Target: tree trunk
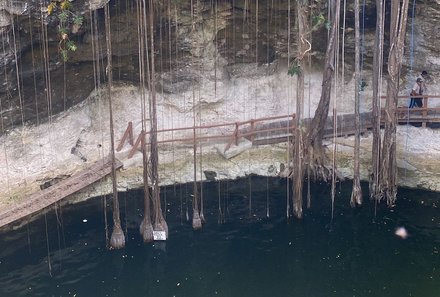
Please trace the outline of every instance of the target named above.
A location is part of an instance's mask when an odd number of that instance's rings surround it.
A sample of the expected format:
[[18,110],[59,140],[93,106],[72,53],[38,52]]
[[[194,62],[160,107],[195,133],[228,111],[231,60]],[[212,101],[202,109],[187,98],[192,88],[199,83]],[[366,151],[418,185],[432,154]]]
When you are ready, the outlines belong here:
[[372,114],[372,119],[373,123],[372,130],[373,134],[372,153],[372,169],[370,183],[370,198],[373,199],[380,200],[381,198],[380,180],[381,144],[381,134],[380,130],[381,120],[381,106],[380,102],[381,90],[381,85],[383,58],[384,28],[384,15],[385,11],[384,6],[384,0],[376,0],[377,19],[376,24],[375,47],[373,59],[373,96],[372,103],[373,107]]
[[329,38],[326,51],[323,75],[322,91],[319,103],[310,127],[308,131],[305,145],[307,157],[310,166],[316,177],[319,177],[325,180],[329,180],[329,170],[326,168],[324,160],[325,156],[322,144],[323,132],[328,115],[330,102],[331,88],[332,81],[335,68],[334,65],[335,39],[336,39],[339,26],[336,22],[339,18],[340,10],[340,0],[334,0],[331,12],[335,12],[332,16],[331,29],[329,34]]
[[408,0],[391,0],[391,7],[390,42],[390,49],[388,63],[387,96],[385,111],[385,125],[384,138],[382,152],[382,157],[381,186],[382,196],[386,198],[388,206],[393,206],[395,202],[397,193],[397,188],[396,181],[397,177],[396,150],[396,129],[397,119],[396,114],[399,85],[399,81],[403,51],[404,41],[406,30],[408,4]]
[[355,0],[354,6],[355,20],[355,139],[354,156],[353,179],[352,195],[351,196],[350,203],[351,207],[355,207],[362,204],[362,192],[360,184],[360,167],[359,163],[360,145],[360,89],[361,80],[360,73],[360,47],[359,4],[359,0]]
[[292,199],[294,216],[298,218],[302,218],[303,204],[303,192],[304,164],[303,151],[304,153],[303,132],[303,119],[304,97],[304,55],[310,50],[309,43],[306,39],[305,35],[309,31],[307,6],[307,2],[297,1],[297,24],[298,28],[297,49],[296,65],[299,70],[296,74],[297,76],[297,87],[296,114],[295,137],[293,150],[293,163],[294,161],[292,191],[293,195]]

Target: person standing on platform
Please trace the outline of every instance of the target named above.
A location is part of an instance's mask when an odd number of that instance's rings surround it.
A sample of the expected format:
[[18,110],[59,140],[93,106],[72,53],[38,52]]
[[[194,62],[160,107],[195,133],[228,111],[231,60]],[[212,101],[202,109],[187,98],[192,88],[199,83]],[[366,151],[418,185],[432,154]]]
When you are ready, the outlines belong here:
[[422,80],[422,84],[423,94],[426,95],[427,93],[427,88],[426,84],[430,82],[432,80],[427,72],[428,71],[423,70],[419,76]]
[[416,82],[413,87],[410,94],[411,98],[409,106],[409,108],[419,108],[423,107],[423,97],[422,97],[426,87],[425,87],[423,78],[419,76],[416,80]]

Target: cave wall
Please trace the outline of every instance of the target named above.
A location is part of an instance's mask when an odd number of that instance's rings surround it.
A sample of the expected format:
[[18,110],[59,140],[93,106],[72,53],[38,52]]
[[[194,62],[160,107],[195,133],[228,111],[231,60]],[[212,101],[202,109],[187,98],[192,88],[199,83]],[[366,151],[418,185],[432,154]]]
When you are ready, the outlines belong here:
[[[97,84],[94,78],[94,68],[99,67],[100,80],[105,81],[104,65],[106,52],[102,8],[109,0],[72,0],[70,11],[84,18],[81,28],[75,28],[70,19],[67,26],[69,38],[77,44],[77,50],[69,53],[68,60],[64,63],[59,54],[60,40],[58,10],[48,15],[47,8],[51,2],[46,0],[39,3],[29,0],[3,1],[0,5],[0,28],[2,49],[0,53],[0,93],[4,127],[41,120],[72,106],[83,100]],[[237,64],[270,63],[276,60],[285,64],[288,54],[295,55],[295,2],[290,3],[291,28],[288,30],[289,0],[265,1],[254,1],[240,0],[218,1],[206,0],[194,1],[195,5],[191,13],[190,1],[163,0],[155,2],[155,42],[156,69],[160,78],[158,87],[165,92],[179,92],[200,81],[200,76],[215,67],[219,70],[216,79],[221,80],[223,75],[227,75],[223,68]],[[402,88],[407,88],[408,81],[422,69],[428,71],[435,79],[438,75],[438,37],[439,0],[419,2],[416,7],[410,7],[410,17],[415,13],[415,18],[409,18],[406,53],[402,75]],[[137,1],[120,1],[112,0],[110,4],[114,71],[115,80],[138,81],[138,38]],[[364,26],[363,67],[367,79],[371,70],[376,16],[374,1],[366,1],[361,21]],[[352,76],[354,51],[353,42],[353,8],[348,4],[345,21],[345,74],[347,80]],[[326,30],[322,28],[313,33],[313,69],[319,71],[326,44]],[[313,15],[326,14],[325,5],[317,1],[312,3]],[[98,31],[94,33],[91,14],[96,14]],[[98,54],[94,55],[92,40],[98,48]],[[99,66],[96,60],[97,55],[101,61]]]
[[[75,26],[71,18],[65,24],[69,39],[75,42],[77,50],[69,53],[65,63],[60,55],[60,9],[48,14],[48,5],[61,2],[19,0],[15,1],[3,1],[0,5],[0,37],[1,41],[0,62],[0,92],[3,132],[12,126],[39,122],[84,100],[99,82],[105,82],[105,61],[106,57],[103,12],[102,8],[109,0],[75,0],[70,2],[69,13],[80,16],[84,19],[81,26]],[[191,1],[163,0],[155,2],[155,52],[158,89],[164,92],[179,93],[202,81],[201,76],[211,76],[214,69],[217,80],[227,79],[232,71],[241,71],[241,75],[248,75],[249,67],[238,70],[237,64],[267,64],[276,61],[283,65],[287,64],[288,55],[295,56],[295,3],[287,0],[267,1],[255,1],[239,0],[220,1],[204,0],[196,1],[191,12]],[[439,34],[439,1],[431,0],[411,5],[401,87],[402,91],[408,89],[414,77],[422,70],[427,70],[432,77],[430,93],[437,90]],[[115,80],[139,82],[137,1],[110,0],[114,76]],[[366,1],[365,6],[361,7],[363,30],[362,64],[365,82],[370,81],[376,16],[374,1]],[[345,14],[345,80],[351,81],[354,59],[353,8],[348,4]],[[313,56],[312,71],[320,71],[326,44],[326,31],[324,26],[312,34]],[[326,14],[325,3],[311,1],[313,15]],[[96,31],[93,27],[92,15],[96,16]],[[289,32],[288,23],[289,14],[291,27]],[[341,20],[341,35],[344,24]]]
[[[84,19],[81,26],[75,26],[71,17],[64,26],[60,20],[59,2],[22,0],[5,1],[0,4],[0,28],[2,49],[0,53],[1,111],[4,130],[12,126],[39,122],[84,100],[99,82],[104,82],[106,57],[103,12],[102,8],[109,0],[75,0],[70,2],[69,14],[80,16]],[[249,67],[241,69],[236,64],[266,64],[278,61],[285,65],[289,54],[295,55],[295,6],[293,1],[290,5],[291,24],[290,33],[288,28],[289,4],[288,0],[268,1],[249,1],[241,0],[219,1],[194,1],[195,6],[191,12],[190,1],[163,0],[155,2],[155,52],[158,89],[164,92],[179,93],[202,81],[201,77],[209,75],[214,69],[217,81],[226,78],[233,72],[248,75]],[[114,74],[114,80],[139,82],[137,1],[112,0],[110,4]],[[311,66],[318,70],[325,50],[326,30],[322,28],[314,33],[313,59],[317,62]],[[76,52],[69,52],[67,61],[63,61],[60,52],[61,38],[60,26],[67,30],[68,39],[76,43]],[[352,48],[349,44],[347,48],[347,70],[352,69],[350,55]],[[315,2],[312,7],[317,13],[326,9]],[[53,3],[57,3],[57,8],[49,15],[48,8]],[[96,17],[96,29],[92,19],[92,15]],[[369,14],[374,15],[374,11],[368,9]]]
[[[60,52],[59,18],[55,13],[47,16],[47,0],[43,6],[27,0],[17,0],[13,6],[0,4],[0,17],[2,46],[0,52],[1,144],[4,152],[0,155],[0,171],[0,205],[12,197],[22,198],[38,190],[46,181],[74,173],[110,153],[107,107],[101,91],[106,81],[106,57],[103,10],[106,1],[95,1],[91,10],[89,1],[77,0],[72,1],[72,12],[83,17],[83,23],[80,27],[68,22],[68,38],[76,43],[77,49],[69,52],[67,61],[63,62]],[[155,31],[156,89],[158,93],[158,129],[192,126],[194,113],[198,124],[211,124],[242,121],[291,113],[295,110],[296,80],[287,75],[287,57],[295,55],[294,5],[290,6],[291,24],[290,37],[288,27],[288,0],[258,1],[235,0],[225,1],[194,1],[197,5],[191,14],[190,1],[165,0],[155,2]],[[140,106],[137,1],[112,1],[110,2],[113,56],[115,129],[117,141],[121,138],[129,121],[135,120],[135,134],[140,132]],[[438,190],[438,178],[434,174],[440,166],[435,139],[439,139],[437,130],[423,129],[417,130],[399,127],[399,165],[401,185]],[[430,94],[440,94],[437,85],[437,25],[428,18],[437,18],[435,9],[423,9],[427,5],[438,7],[438,2],[416,4],[416,19],[410,19],[408,39],[415,41],[407,46],[401,81],[401,93],[406,94],[414,76],[424,69],[432,74],[428,85]],[[204,147],[204,167],[217,173],[220,178],[233,178],[249,174],[268,174],[268,168],[279,168],[281,163],[286,163],[286,145],[254,148],[227,162],[212,148]],[[319,99],[322,78],[321,67],[326,44],[326,31],[324,27],[313,33],[312,68],[306,75],[307,100],[304,112],[305,116],[312,116]],[[163,149],[160,153],[161,184],[191,181],[193,177],[192,150],[184,146],[180,152]],[[353,49],[352,13],[349,6],[347,10],[344,85],[339,99],[332,101],[339,113],[352,113],[354,108]],[[370,0],[366,2],[365,13],[364,54],[363,73],[366,84],[361,105],[362,111],[370,111],[371,71],[375,12]],[[139,155],[127,161],[126,151],[118,156],[125,162],[118,185],[120,190],[141,187],[142,160]],[[351,173],[351,140],[347,139],[340,151],[342,161],[338,166],[348,178]],[[362,174],[364,179],[368,179],[370,140],[366,137],[364,142]],[[100,188],[92,187],[87,195],[99,195]],[[314,6],[316,10],[325,12],[325,7]]]

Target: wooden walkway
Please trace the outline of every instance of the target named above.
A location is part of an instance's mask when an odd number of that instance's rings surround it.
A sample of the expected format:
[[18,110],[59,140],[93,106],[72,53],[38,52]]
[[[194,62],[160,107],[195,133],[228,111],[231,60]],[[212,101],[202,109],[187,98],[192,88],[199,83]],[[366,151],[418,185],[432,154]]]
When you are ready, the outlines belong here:
[[[255,127],[252,137],[245,137],[249,140],[252,141],[253,145],[259,145],[274,144],[284,142],[286,142],[288,138],[294,138],[294,124],[291,120],[268,123],[264,123]],[[336,131],[334,131],[333,122],[333,117],[328,117],[323,133],[323,138],[325,139],[332,138],[335,133],[337,137],[355,135],[355,114],[344,114],[337,116],[336,127]],[[370,112],[360,114],[361,129],[361,133],[365,133],[372,128],[371,121],[372,123],[372,113]],[[239,132],[241,135],[245,135],[249,133],[249,129],[245,129]],[[307,126],[311,119],[304,119],[304,122]]]
[[[194,142],[200,143],[215,142],[228,142],[224,150],[227,151],[233,144],[238,145],[239,138],[245,138],[255,145],[272,144],[286,141],[288,139],[293,137],[293,132],[295,128],[295,114],[291,114],[229,123],[213,124],[209,125],[158,130],[158,145],[176,143],[180,143],[180,145],[193,145]],[[410,96],[398,96],[397,99],[401,102],[396,111],[397,115],[397,120],[399,124],[419,124],[423,127],[427,126],[436,127],[440,127],[440,112],[439,95],[423,95],[423,107],[413,108],[409,109],[407,106],[410,99]],[[334,133],[338,136],[344,136],[353,135],[355,132],[354,121],[355,123],[354,114],[337,115],[337,126],[335,132],[333,125],[333,117],[329,116],[323,132],[325,138],[333,137]],[[129,160],[136,152],[140,151],[141,141],[148,145],[148,136],[150,132],[139,133],[135,142],[134,137],[133,124],[130,121],[126,130],[116,150],[120,151],[127,142],[131,145],[131,149],[128,155]],[[372,112],[366,112],[361,114],[361,133],[364,133],[372,128]],[[386,116],[382,107],[382,120]],[[303,119],[306,123],[312,119]],[[387,99],[383,95],[380,99]],[[385,102],[382,102],[382,106],[385,106]]]
[[[39,211],[86,187],[111,173],[111,158],[108,157],[98,161],[89,167],[74,175],[66,179],[61,181],[54,185],[38,192],[37,192],[26,198],[26,200],[0,213],[0,228],[18,220],[22,219]],[[122,167],[122,162],[116,159],[115,165],[116,169]]]
[[[192,146],[194,142],[199,143],[207,143],[216,144],[227,142],[225,152],[233,145],[238,145],[239,138],[245,138],[251,142],[253,146],[284,142],[288,139],[293,137],[295,126],[295,114],[294,114],[247,120],[239,122],[234,122],[191,127],[182,127],[171,129],[158,130],[158,145],[177,143],[181,145]],[[398,116],[397,120],[399,124],[411,124],[416,123],[425,128],[427,124],[440,126],[440,108],[414,108],[410,109],[401,107],[397,111]],[[333,120],[332,116],[328,117],[323,133],[323,138],[328,138],[333,137],[335,133],[337,137],[355,135],[355,114],[343,114],[337,116],[336,125],[336,131],[334,131]],[[129,122],[126,130],[120,141],[116,150],[120,151],[127,142],[131,145],[131,149],[128,155],[129,160],[136,152],[140,151],[142,141],[149,145],[148,138],[149,132],[139,133],[135,142],[134,139],[133,122]],[[361,133],[365,133],[372,128],[372,112],[360,113],[361,121]],[[312,119],[303,119],[306,125]],[[383,111],[382,120],[386,116]],[[177,133],[181,133],[176,137]]]

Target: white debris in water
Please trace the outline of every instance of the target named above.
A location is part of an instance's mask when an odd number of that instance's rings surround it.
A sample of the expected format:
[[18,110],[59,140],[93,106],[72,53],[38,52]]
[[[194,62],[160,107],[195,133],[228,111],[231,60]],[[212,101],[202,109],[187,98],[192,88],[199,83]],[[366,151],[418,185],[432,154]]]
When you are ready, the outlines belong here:
[[83,223],[87,223],[89,221],[87,219],[83,219],[82,221]]
[[406,239],[409,235],[406,229],[404,228],[406,227],[397,227],[395,231],[395,235],[403,239]]

